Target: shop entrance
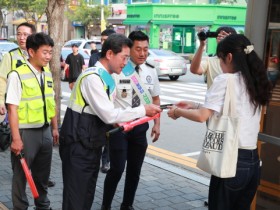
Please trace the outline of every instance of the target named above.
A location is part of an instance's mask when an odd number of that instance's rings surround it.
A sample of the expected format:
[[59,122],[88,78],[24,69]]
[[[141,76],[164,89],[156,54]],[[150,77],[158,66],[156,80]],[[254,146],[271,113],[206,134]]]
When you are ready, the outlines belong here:
[[177,53],[194,53],[195,47],[195,33],[194,26],[175,26],[173,27],[172,40],[172,51],[176,52]]

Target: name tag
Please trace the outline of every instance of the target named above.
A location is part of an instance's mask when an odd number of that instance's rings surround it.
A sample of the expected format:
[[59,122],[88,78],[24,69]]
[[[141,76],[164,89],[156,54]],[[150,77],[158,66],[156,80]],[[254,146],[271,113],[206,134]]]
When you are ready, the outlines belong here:
[[51,88],[53,87],[53,82],[51,81],[47,81],[47,86]]

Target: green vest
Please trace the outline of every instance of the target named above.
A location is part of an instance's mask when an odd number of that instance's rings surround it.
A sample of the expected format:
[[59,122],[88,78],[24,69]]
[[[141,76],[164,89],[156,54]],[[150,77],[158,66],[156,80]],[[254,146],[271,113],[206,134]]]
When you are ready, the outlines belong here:
[[38,128],[50,123],[51,119],[55,116],[56,112],[56,107],[53,95],[53,89],[54,85],[53,84],[52,75],[48,68],[44,68],[44,91],[41,90],[41,86],[33,72],[27,64],[23,64],[14,71],[18,73],[21,83],[22,91],[21,100],[18,108],[19,128]]
[[17,68],[21,65],[25,63],[26,63],[24,56],[19,48],[15,48],[17,49],[14,49],[10,51],[9,51],[11,58],[11,70],[15,70]]

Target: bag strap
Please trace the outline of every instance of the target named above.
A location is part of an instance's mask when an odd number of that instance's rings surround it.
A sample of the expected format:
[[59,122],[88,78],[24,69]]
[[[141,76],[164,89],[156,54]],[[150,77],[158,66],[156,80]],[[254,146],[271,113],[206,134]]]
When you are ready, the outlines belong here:
[[223,109],[223,115],[229,115],[233,117],[236,116],[236,99],[234,83],[234,74],[230,74],[228,79],[227,81],[227,85],[226,89],[225,98]]

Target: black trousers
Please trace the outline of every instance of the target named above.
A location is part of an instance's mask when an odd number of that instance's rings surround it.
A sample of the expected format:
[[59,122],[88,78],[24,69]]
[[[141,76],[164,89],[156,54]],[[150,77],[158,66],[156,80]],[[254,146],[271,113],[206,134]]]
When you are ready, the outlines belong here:
[[86,149],[80,142],[76,142],[68,145],[60,145],[60,155],[62,162],[63,188],[63,197],[62,210],[90,210],[93,202],[100,164],[100,160],[102,152],[102,146],[95,149]]
[[148,144],[147,143],[146,132],[149,128],[149,124],[145,123],[136,127],[131,131],[126,133],[122,132],[117,133],[112,135],[109,140],[110,167],[109,171],[107,173],[104,184],[103,201],[102,205],[106,207],[110,207],[119,181],[126,166],[126,173],[124,191],[123,199],[122,204],[126,206],[132,206],[139,181],[140,177],[141,170],[145,155]]

